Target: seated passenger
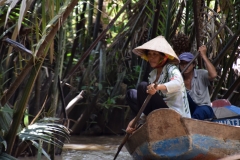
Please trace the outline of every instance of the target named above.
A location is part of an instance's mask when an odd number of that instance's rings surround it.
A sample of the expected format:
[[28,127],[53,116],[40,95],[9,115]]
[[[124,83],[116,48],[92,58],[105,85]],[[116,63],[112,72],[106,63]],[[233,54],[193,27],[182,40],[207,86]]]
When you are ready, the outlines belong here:
[[[189,105],[192,117],[193,118],[201,120],[214,118],[215,116],[212,108],[211,105],[210,97],[208,87],[210,85],[210,81],[212,81],[217,77],[217,73],[215,68],[209,60],[206,55],[207,49],[205,45],[204,45],[200,47],[199,48],[200,55],[205,63],[206,69],[208,70],[202,69],[195,69],[196,64],[194,61],[183,74],[184,83],[187,90],[188,95]],[[180,55],[179,54],[180,64],[180,70],[183,70],[189,62],[193,59],[194,59],[194,55],[189,52],[185,52]]]

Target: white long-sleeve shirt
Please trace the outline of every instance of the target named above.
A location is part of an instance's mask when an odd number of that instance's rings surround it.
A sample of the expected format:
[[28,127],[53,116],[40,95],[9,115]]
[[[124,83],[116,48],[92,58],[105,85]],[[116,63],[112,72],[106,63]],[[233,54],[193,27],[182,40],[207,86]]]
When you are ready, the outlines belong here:
[[[178,68],[178,67],[173,64],[167,64],[163,67],[162,72],[158,80],[157,81],[158,84],[162,84],[166,86],[167,90],[168,91],[158,91],[158,95],[159,93],[163,98],[163,99],[166,103],[168,107],[176,111],[184,117],[188,117],[189,118],[191,117],[190,113],[189,104],[188,102],[186,90],[182,76]],[[148,78],[149,84],[152,84],[156,79],[157,73],[157,69],[155,69],[151,71]]]

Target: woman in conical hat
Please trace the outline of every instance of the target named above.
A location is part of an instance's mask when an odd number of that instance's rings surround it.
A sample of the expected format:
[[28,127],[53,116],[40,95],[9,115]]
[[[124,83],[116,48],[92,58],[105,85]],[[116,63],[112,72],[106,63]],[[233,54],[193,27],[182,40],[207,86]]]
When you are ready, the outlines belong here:
[[[183,79],[181,73],[176,65],[179,61],[178,57],[170,45],[163,36],[159,36],[155,38],[134,49],[133,48],[133,53],[139,56],[145,60],[149,62],[150,66],[154,69],[149,73],[148,82],[141,82],[138,86],[136,94],[137,94],[137,105],[139,110],[148,94],[152,95],[152,96],[145,109],[141,117],[147,116],[150,112],[156,109],[163,108],[168,108],[172,109],[176,111],[184,117],[191,117],[187,97],[186,91]],[[131,127],[133,120],[131,120],[126,130],[128,133],[132,133],[136,129]],[[158,85],[154,88],[155,83]]]

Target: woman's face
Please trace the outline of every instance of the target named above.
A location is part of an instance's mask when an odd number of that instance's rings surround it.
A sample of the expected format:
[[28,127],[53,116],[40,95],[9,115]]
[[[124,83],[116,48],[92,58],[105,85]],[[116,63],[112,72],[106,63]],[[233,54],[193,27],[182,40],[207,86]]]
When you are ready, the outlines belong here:
[[149,61],[151,67],[153,68],[157,66],[161,60],[163,60],[165,56],[164,54],[156,51],[151,51],[151,50],[147,52],[147,57]]

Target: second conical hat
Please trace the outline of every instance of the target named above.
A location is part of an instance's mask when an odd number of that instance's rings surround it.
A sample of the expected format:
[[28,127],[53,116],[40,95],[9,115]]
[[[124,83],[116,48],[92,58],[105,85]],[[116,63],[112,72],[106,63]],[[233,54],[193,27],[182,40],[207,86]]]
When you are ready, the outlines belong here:
[[145,56],[147,51],[150,50],[161,52],[167,55],[171,60],[175,59],[179,62],[178,63],[180,62],[178,57],[170,45],[163,36],[157,36],[157,37],[147,42],[140,46],[139,46],[132,50],[136,55],[143,57]]

